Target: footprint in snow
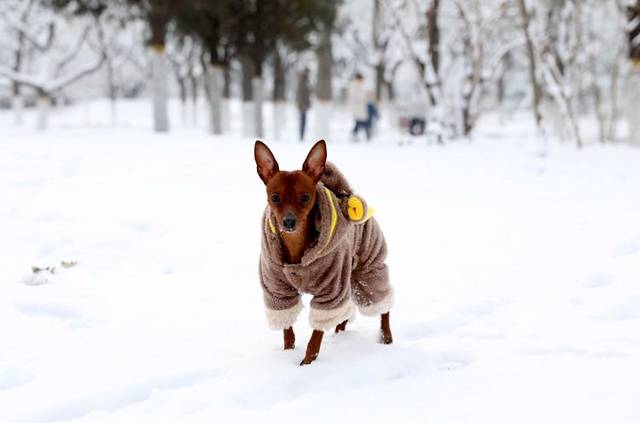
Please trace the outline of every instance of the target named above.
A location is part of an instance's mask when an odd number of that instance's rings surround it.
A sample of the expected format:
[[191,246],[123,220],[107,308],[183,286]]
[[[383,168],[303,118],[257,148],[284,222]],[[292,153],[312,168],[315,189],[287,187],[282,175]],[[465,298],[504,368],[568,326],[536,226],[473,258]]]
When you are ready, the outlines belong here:
[[82,310],[68,305],[51,303],[22,302],[14,305],[23,314],[30,316],[48,318],[56,320],[74,328],[84,328],[94,326],[98,321],[94,318],[89,316]]
[[590,276],[582,285],[585,288],[597,288],[607,286],[613,284],[612,276],[608,274],[604,273],[597,273]]
[[34,380],[35,376],[31,373],[23,369],[15,367],[6,367],[0,366],[0,391],[11,389],[25,384],[30,382]]
[[153,229],[153,225],[147,222],[136,220],[126,220],[121,222],[121,226],[127,229],[140,233],[148,233]]
[[621,303],[611,308],[601,314],[594,317],[600,320],[613,321],[620,321],[640,319],[640,296],[634,296],[628,298]]
[[488,315],[495,311],[499,304],[486,303],[484,304],[470,305],[461,309],[456,312],[446,316],[434,319],[430,321],[415,324],[403,331],[403,336],[410,340],[414,340],[422,338],[440,335],[452,332],[457,329],[464,326],[478,318]]
[[633,239],[629,240],[616,244],[613,248],[611,252],[612,256],[617,257],[627,256],[640,253],[640,236]]

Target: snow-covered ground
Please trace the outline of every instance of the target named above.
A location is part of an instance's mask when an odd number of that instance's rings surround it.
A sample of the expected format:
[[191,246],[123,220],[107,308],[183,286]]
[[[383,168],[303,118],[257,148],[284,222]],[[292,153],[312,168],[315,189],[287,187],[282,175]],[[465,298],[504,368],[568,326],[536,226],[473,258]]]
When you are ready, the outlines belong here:
[[[538,157],[527,121],[517,120],[503,125],[486,118],[473,142],[456,142],[443,147],[417,143],[399,148],[396,135],[388,130],[370,145],[349,145],[344,134],[329,140],[329,155],[374,208],[390,245],[389,265],[398,300],[391,316],[395,343],[389,347],[376,343],[378,320],[360,317],[343,334],[326,336],[319,359],[312,366],[298,367],[310,331],[304,310],[296,326],[297,349],[281,351],[281,334],[267,330],[257,276],[260,217],[266,198],[252,158],[253,140],[238,136],[214,137],[180,124],[167,136],[150,132],[150,105],[138,102],[121,105],[120,127],[110,128],[103,103],[75,107],[52,115],[50,132],[14,128],[9,112],[0,115],[0,422],[383,421],[422,422],[639,422],[640,411],[640,150],[621,146],[593,146],[578,152],[572,145],[552,145],[548,157]],[[275,142],[266,138],[285,170],[300,166],[311,143]],[[57,266],[55,275],[32,274],[31,266]],[[335,119],[334,134],[348,127],[345,119]],[[78,262],[70,269],[59,265],[62,260]]]

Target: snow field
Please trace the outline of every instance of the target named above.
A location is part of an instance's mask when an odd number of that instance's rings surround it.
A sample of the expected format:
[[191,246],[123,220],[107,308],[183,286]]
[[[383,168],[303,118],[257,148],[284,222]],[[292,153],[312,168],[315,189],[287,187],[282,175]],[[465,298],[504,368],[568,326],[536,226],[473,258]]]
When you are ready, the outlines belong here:
[[[175,127],[169,135],[153,135],[144,123],[151,112],[146,103],[123,104],[122,127],[109,128],[97,119],[101,105],[73,108],[52,117],[52,129],[44,134],[5,125],[13,116],[0,114],[0,198],[4,198],[0,219],[0,422],[168,422],[337,420],[469,422],[637,422],[640,417],[640,285],[640,166],[640,151],[622,146],[590,147],[578,153],[571,145],[552,144],[548,157],[538,157],[528,127],[518,120],[501,127],[490,118],[483,122],[474,142],[425,147],[421,141],[399,149],[396,135],[386,127],[372,145],[350,145],[342,134],[349,123],[336,118],[328,155],[374,208],[389,243],[389,263],[397,301],[391,315],[394,345],[376,344],[378,320],[359,316],[342,335],[326,334],[319,359],[312,366],[298,367],[310,332],[306,307],[296,325],[296,350],[281,352],[281,334],[267,330],[257,276],[260,216],[266,199],[252,157],[253,140],[233,135],[212,138],[200,128]],[[266,139],[284,170],[300,166],[311,144]],[[34,285],[30,266],[57,266],[54,275],[38,275]],[[79,265],[65,270],[61,260],[76,260]],[[295,140],[295,121],[288,124]]]

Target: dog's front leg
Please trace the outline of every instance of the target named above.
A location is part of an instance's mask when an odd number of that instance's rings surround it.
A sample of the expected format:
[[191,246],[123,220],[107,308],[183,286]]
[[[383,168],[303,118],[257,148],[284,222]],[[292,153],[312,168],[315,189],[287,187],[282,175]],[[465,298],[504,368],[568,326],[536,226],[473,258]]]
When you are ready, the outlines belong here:
[[284,345],[284,349],[287,350],[296,348],[295,347],[295,334],[292,327],[290,327],[283,330]]
[[318,356],[320,349],[324,332],[319,330],[314,330],[307,346],[305,356],[300,365],[307,365],[312,363]]

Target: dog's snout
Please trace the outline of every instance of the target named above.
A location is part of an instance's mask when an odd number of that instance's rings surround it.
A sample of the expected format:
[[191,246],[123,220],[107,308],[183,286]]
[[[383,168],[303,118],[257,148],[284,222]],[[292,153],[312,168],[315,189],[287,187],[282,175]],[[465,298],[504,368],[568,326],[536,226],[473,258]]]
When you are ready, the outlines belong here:
[[296,217],[292,213],[288,213],[284,218],[282,224],[283,222],[283,227],[287,230],[291,231],[295,228],[296,222]]

